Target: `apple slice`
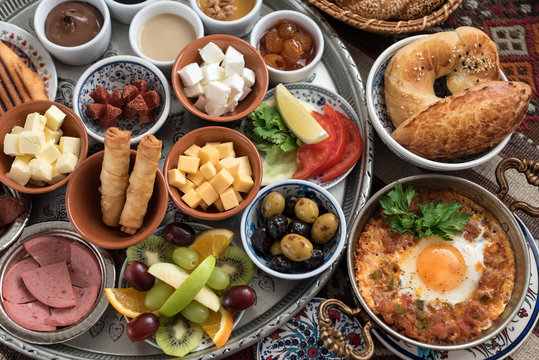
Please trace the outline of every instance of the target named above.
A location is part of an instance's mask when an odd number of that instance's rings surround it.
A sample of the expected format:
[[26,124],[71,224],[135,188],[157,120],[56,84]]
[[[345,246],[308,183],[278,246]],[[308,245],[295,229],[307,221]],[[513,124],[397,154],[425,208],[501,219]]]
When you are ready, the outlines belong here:
[[[215,266],[215,256],[210,255],[195,269],[166,301],[159,310],[160,315],[167,317],[171,317],[179,312],[193,300],[205,285],[212,273]],[[153,264],[148,271],[148,272],[157,277],[151,270],[157,264]]]

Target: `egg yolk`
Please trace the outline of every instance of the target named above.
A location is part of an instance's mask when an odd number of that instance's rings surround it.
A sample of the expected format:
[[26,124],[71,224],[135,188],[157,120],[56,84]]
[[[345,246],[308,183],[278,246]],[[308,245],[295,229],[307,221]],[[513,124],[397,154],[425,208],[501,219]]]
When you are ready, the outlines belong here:
[[449,244],[436,244],[424,248],[418,256],[416,262],[416,267],[418,275],[425,285],[434,290],[443,291],[452,290],[461,284],[466,274],[466,264],[463,256],[457,249]]

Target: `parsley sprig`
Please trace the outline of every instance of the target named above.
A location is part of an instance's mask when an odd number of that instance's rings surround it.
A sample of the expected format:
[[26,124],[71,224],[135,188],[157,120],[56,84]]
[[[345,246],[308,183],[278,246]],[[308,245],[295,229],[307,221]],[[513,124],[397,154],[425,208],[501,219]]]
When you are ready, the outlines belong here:
[[444,204],[440,201],[424,205],[418,204],[422,216],[418,216],[408,209],[412,200],[417,194],[414,189],[410,186],[403,190],[402,185],[397,181],[393,189],[380,200],[381,205],[384,210],[384,214],[389,215],[385,220],[390,226],[392,231],[403,233],[407,232],[415,234],[416,238],[421,237],[435,236],[447,241],[451,240],[450,235],[457,235],[462,233],[461,229],[465,227],[472,215],[457,211],[463,206],[455,202]]

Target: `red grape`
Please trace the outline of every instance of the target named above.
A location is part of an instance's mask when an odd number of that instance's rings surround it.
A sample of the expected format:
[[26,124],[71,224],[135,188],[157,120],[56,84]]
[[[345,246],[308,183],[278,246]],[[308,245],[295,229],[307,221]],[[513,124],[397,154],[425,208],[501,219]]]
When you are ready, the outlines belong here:
[[221,301],[222,306],[227,310],[234,312],[244,310],[248,308],[254,304],[256,300],[256,296],[254,290],[250,287],[246,285],[240,285],[236,286],[233,286],[229,288],[222,294]]
[[147,272],[149,266],[139,261],[135,260],[129,264],[126,268],[124,272],[124,278],[128,283],[131,286],[137,290],[142,291],[148,291],[153,287],[155,280],[154,276]]
[[164,238],[168,241],[174,245],[186,247],[191,245],[194,241],[196,233],[194,229],[190,225],[183,223],[177,222],[166,224],[164,232]]
[[129,339],[133,341],[139,341],[147,339],[153,336],[157,331],[159,327],[159,318],[153,313],[143,313],[133,319],[128,323],[126,328]]

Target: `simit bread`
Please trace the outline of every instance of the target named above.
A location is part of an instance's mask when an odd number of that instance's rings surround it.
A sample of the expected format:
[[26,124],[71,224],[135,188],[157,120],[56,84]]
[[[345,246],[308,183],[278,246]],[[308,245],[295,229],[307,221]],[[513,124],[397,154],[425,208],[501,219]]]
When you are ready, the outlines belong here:
[[435,9],[441,6],[445,0],[336,0],[335,2],[344,9],[350,10],[354,13],[367,18],[383,20],[390,19],[404,20],[417,19],[432,13]]

